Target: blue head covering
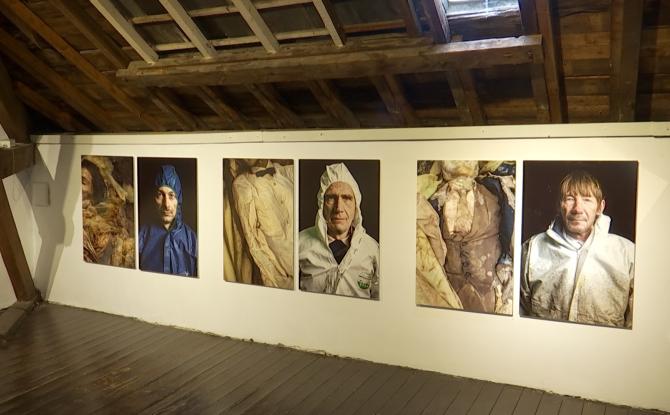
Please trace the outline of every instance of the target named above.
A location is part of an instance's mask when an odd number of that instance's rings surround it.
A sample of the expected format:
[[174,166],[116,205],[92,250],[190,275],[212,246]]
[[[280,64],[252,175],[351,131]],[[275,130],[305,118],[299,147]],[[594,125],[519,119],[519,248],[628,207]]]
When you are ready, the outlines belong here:
[[175,229],[181,227],[182,221],[182,189],[180,179],[174,166],[170,165],[164,165],[160,167],[160,171],[157,175],[154,183],[157,189],[164,186],[171,188],[176,194],[178,202],[177,210],[172,228]]
[[182,203],[182,191],[180,179],[178,175],[174,166],[170,165],[164,165],[160,167],[160,171],[156,177],[154,184],[158,188],[164,186],[171,188],[175,193],[177,197],[179,205],[183,204]]

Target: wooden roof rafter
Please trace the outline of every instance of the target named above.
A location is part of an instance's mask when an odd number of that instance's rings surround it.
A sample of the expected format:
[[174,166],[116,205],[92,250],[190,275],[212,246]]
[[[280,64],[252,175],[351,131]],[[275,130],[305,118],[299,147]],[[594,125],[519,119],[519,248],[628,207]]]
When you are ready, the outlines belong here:
[[123,90],[103,74],[40,18],[36,15],[22,2],[18,0],[0,0],[0,4],[4,5],[4,10],[10,10],[32,30],[36,32],[78,70],[100,87],[120,104],[141,121],[155,131],[159,131],[163,129],[159,122],[147,113],[146,115],[145,109],[139,104]]
[[275,120],[280,128],[304,128],[305,125],[301,118],[290,109],[285,103],[273,85],[265,83],[265,84],[257,83],[259,84],[247,84],[246,88],[258,101]]
[[644,2],[637,0],[613,0],[611,5],[610,46],[611,51],[610,56],[611,65],[610,86],[610,120],[615,122],[624,121],[634,121],[635,117],[641,38],[643,20]]
[[183,7],[177,0],[160,0],[161,5],[165,8],[173,19],[192,43],[202,54],[205,58],[213,58],[216,54],[215,50],[200,30],[196,24]]
[[91,129],[79,121],[74,115],[48,100],[41,94],[22,82],[16,81],[14,85],[15,92],[21,101],[57,124],[65,131],[72,132],[79,132],[88,131]]
[[118,131],[123,129],[115,125],[110,121],[106,112],[90,98],[82,93],[76,87],[44,63],[21,43],[4,30],[0,29],[0,44],[2,53],[19,65],[26,71],[35,74],[35,78],[40,82],[62,96],[64,100],[95,125],[103,131]]
[[258,11],[250,0],[231,0],[253,32],[264,47],[268,53],[276,53],[279,49],[279,44],[276,38],[265,22],[263,20]]
[[433,38],[436,43],[448,43],[451,39],[451,35],[447,18],[444,2],[443,0],[420,0]]
[[[186,11],[191,18],[220,16],[239,13],[239,9],[235,6],[224,5],[226,6],[220,6],[201,8]],[[260,0],[253,3],[254,7],[258,10],[270,9],[305,4],[312,3],[312,0]],[[160,23],[169,22],[173,20],[170,14],[154,14],[152,15],[136,16],[129,19],[132,24],[138,25]]]
[[317,100],[324,111],[325,111],[334,119],[349,128],[361,128],[360,122],[355,115],[342,100],[335,86],[332,81],[326,80],[316,80],[308,82],[309,89]]
[[330,0],[313,0],[313,3],[334,43],[338,47],[343,47],[346,40],[346,36],[341,23]]
[[375,87],[387,110],[397,125],[404,126],[413,126],[418,124],[418,119],[413,109],[407,100],[402,86],[396,76],[392,75],[386,75],[373,77],[371,79]]
[[460,69],[447,70],[447,76],[454,100],[463,124],[468,125],[482,125],[486,124],[486,119],[479,98],[476,87],[476,83],[472,70]]
[[194,93],[222,119],[237,129],[246,130],[252,128],[248,120],[240,113],[236,110],[209,86],[201,86],[195,88]]
[[109,22],[124,38],[142,58],[148,63],[154,63],[158,61],[158,55],[156,52],[136,30],[130,22],[115,7],[110,0],[89,0]]

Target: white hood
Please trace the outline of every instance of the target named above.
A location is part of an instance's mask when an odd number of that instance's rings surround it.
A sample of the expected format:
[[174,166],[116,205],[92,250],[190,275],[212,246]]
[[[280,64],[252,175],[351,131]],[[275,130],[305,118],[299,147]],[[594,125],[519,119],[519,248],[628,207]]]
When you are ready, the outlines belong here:
[[365,230],[362,226],[362,216],[360,207],[362,196],[358,184],[344,163],[338,163],[336,164],[328,165],[325,170],[320,179],[320,188],[317,194],[317,203],[318,209],[316,215],[315,224],[323,241],[327,241],[327,225],[323,216],[324,195],[327,189],[335,182],[343,182],[349,185],[352,189],[354,193],[356,205],[356,209],[354,218],[352,222],[352,226],[355,234]]

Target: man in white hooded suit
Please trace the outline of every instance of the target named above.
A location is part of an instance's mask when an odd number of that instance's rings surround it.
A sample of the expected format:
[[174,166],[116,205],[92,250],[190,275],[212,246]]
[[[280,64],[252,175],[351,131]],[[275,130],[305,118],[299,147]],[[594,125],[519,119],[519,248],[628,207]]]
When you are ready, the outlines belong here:
[[307,291],[375,299],[379,299],[379,244],[367,234],[362,224],[363,220],[360,207],[362,197],[358,184],[343,162],[326,166],[320,180],[320,187],[317,197],[316,225],[299,232],[299,251],[300,289]]

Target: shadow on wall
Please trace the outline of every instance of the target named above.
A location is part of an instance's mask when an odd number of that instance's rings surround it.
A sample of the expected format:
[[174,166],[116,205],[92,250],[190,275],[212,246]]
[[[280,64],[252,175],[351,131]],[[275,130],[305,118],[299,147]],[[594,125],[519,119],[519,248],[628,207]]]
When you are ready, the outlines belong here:
[[39,235],[40,240],[35,241],[36,257],[33,277],[37,289],[41,290],[43,298],[48,299],[53,283],[55,274],[60,263],[64,247],[73,244],[74,220],[77,214],[81,215],[81,211],[75,211],[81,196],[80,185],[80,157],[75,155],[75,147],[83,154],[87,154],[91,149],[72,145],[55,145],[43,144],[37,146],[36,161],[30,176],[22,180],[22,184],[26,192],[30,195],[33,183],[44,183],[48,185],[50,202],[48,206],[32,206],[37,229],[35,233]]

